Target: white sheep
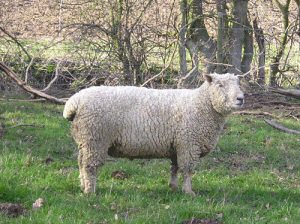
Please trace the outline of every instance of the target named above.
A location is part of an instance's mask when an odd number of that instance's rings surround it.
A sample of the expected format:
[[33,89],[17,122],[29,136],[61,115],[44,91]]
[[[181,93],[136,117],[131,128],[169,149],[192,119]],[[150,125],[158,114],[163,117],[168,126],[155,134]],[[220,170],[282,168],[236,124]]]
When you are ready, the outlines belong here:
[[224,125],[226,116],[233,110],[241,107],[244,100],[244,93],[240,90],[238,78],[232,74],[211,74],[205,76],[206,82],[197,89],[169,89],[161,90],[138,87],[108,87],[104,86],[85,89],[74,95],[67,101],[63,114],[65,118],[72,121],[72,134],[79,147],[78,159],[81,183],[81,187],[85,193],[95,192],[97,174],[97,170],[105,161],[108,156],[132,158],[171,158],[171,172],[170,185],[171,189],[176,190],[178,186],[177,172],[181,171],[183,175],[183,192],[194,195],[192,190],[191,177],[193,171],[200,158],[204,156],[216,146],[221,131]]

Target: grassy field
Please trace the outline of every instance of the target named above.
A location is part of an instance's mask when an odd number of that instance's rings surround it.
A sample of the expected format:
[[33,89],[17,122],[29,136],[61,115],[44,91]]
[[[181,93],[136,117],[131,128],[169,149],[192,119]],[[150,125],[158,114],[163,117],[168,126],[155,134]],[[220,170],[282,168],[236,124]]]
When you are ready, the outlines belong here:
[[[220,140],[217,149],[202,159],[197,171],[193,177],[193,188],[199,195],[193,198],[180,192],[173,193],[168,187],[169,171],[169,161],[163,160],[137,160],[131,161],[123,159],[109,162],[102,169],[98,176],[97,195],[84,196],[79,187],[78,171],[76,158],[77,151],[70,135],[69,123],[62,118],[62,106],[58,106],[39,103],[12,102],[0,101],[0,123],[5,123],[5,133],[0,139],[0,203],[8,202],[21,204],[28,210],[26,214],[15,218],[11,218],[0,214],[0,223],[72,223],[76,224],[121,223],[181,223],[192,218],[216,220],[220,223],[232,224],[241,223],[300,223],[300,141],[299,136],[291,135],[280,132],[265,124],[263,120],[250,116],[234,116],[230,117],[223,136]],[[280,122],[291,128],[300,129],[300,124],[292,119],[281,119]],[[111,173],[117,170],[122,170],[129,176],[123,180],[111,178]],[[32,210],[32,205],[37,198],[43,198],[45,202],[41,209]]]

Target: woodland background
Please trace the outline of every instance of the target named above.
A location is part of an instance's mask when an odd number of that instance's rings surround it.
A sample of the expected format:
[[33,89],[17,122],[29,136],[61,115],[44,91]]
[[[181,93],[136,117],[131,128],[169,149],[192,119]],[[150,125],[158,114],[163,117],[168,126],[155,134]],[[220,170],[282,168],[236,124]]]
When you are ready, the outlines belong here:
[[[6,1],[2,0],[0,11],[0,60],[12,68],[24,82],[44,91],[51,90],[52,85],[64,89],[71,89],[73,92],[91,85],[140,85],[157,88],[169,87],[173,88],[192,87],[201,85],[201,73],[209,72],[245,74],[244,84],[252,90],[265,90],[266,86],[299,88],[300,36],[300,0],[265,0],[261,1],[243,0],[163,0],[142,0],[138,1],[128,0],[103,1],[85,0],[62,0],[52,1],[22,0]],[[7,79],[1,74],[1,90],[7,89]]]

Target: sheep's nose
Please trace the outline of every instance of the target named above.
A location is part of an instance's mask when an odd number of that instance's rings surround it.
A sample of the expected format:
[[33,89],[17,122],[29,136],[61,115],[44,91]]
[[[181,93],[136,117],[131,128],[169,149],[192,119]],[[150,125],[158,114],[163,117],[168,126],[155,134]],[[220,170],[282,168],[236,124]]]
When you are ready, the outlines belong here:
[[237,96],[237,102],[238,100],[240,106],[241,105],[244,103],[244,97],[239,96],[238,98]]

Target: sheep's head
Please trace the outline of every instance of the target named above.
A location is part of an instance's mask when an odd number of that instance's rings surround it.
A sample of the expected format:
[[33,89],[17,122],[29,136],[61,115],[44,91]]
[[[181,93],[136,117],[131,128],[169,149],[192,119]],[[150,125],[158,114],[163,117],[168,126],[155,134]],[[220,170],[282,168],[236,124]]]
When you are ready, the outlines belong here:
[[214,109],[218,112],[222,114],[227,114],[234,110],[239,108],[243,105],[244,101],[244,95],[240,88],[239,82],[239,78],[233,74],[226,73],[228,74],[214,74],[204,75],[205,78],[209,85],[208,89],[211,102]]

